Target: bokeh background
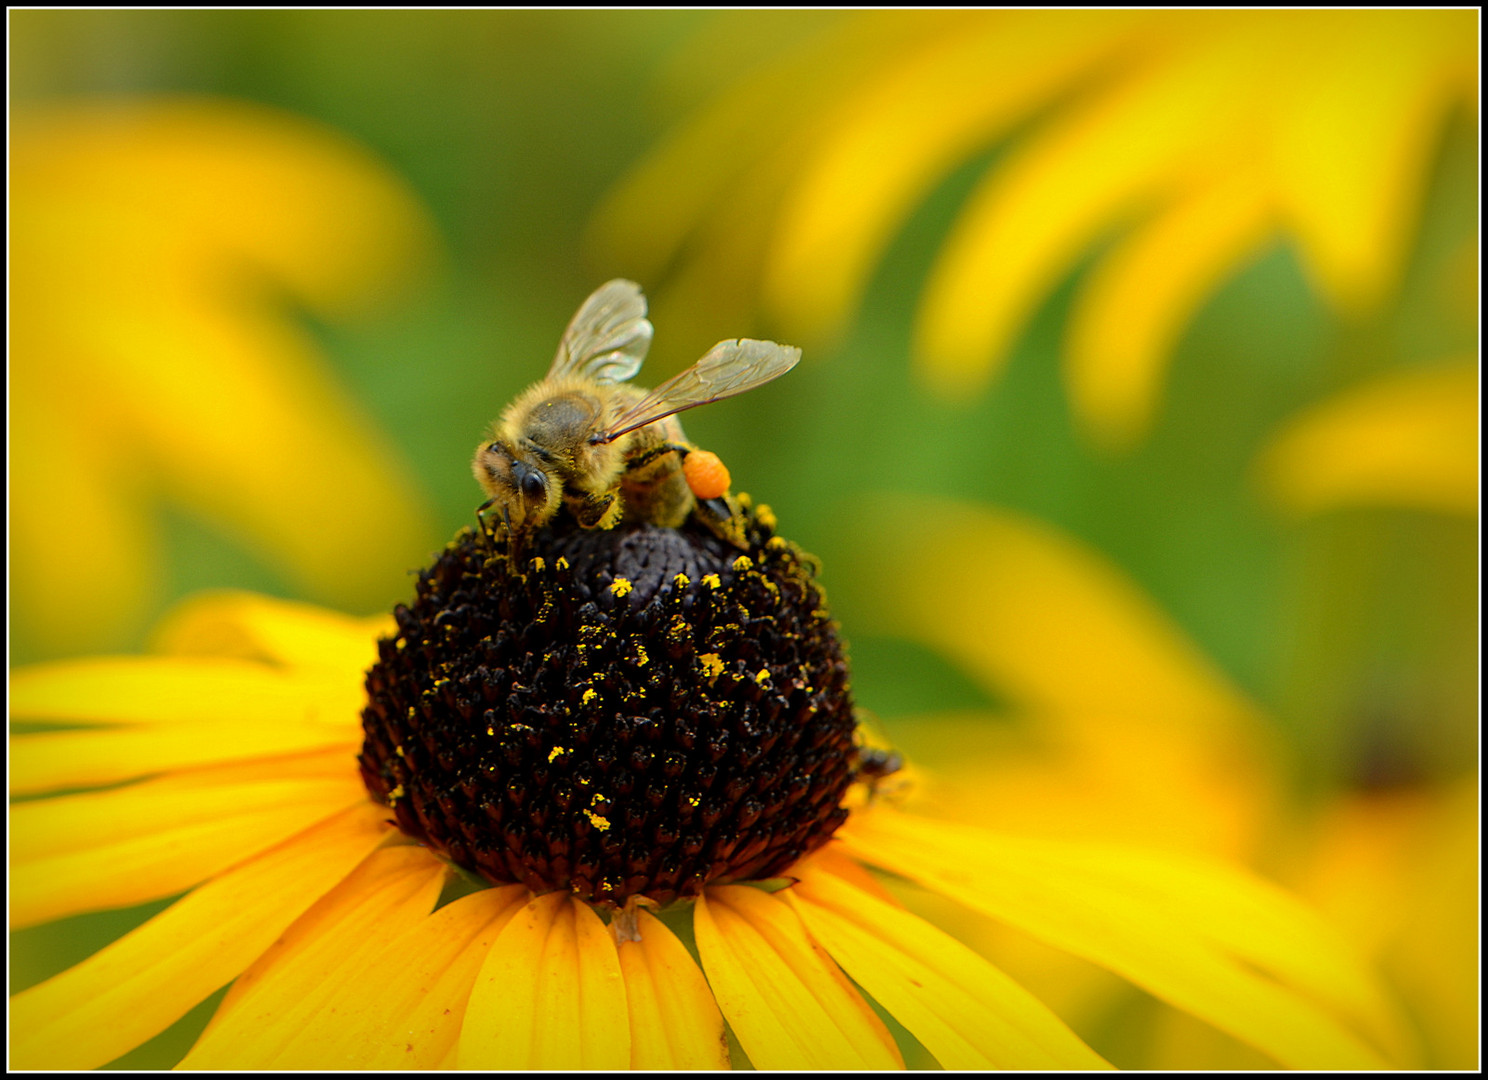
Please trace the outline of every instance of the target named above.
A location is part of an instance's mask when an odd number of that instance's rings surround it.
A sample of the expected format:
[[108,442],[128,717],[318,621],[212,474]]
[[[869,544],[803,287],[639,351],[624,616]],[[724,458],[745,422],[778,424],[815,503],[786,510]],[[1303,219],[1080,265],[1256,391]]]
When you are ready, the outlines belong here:
[[[857,701],[916,764],[919,794],[937,811],[1023,832],[1123,839],[1238,859],[1304,894],[1381,966],[1403,1010],[1409,1063],[1470,1068],[1477,1061],[1478,469],[1478,26],[1476,12],[1117,13],[11,11],[11,664],[144,649],[159,614],[197,589],[248,588],[364,614],[388,608],[481,499],[467,462],[487,423],[546,367],[571,312],[604,279],[632,276],[649,294],[658,335],[640,382],[660,382],[726,336],[774,337],[806,348],[801,367],[774,385],[686,416],[686,426],[824,567],[822,576],[850,647]],[[1254,1064],[1241,1047],[1132,989],[992,927],[968,921],[963,935],[1026,982],[1114,1062],[1149,1066]],[[17,935],[12,990],[30,984],[119,930],[96,918]]]

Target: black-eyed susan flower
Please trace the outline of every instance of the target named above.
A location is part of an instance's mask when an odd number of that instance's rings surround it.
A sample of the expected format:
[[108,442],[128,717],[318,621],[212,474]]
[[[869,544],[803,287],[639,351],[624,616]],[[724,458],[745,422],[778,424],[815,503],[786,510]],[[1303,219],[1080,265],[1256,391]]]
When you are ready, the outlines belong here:
[[954,394],[984,387],[1000,370],[1033,310],[1102,242],[1115,237],[1080,284],[1065,336],[1066,381],[1077,417],[1099,440],[1119,444],[1142,436],[1156,411],[1172,349],[1195,310],[1237,269],[1278,242],[1291,243],[1319,293],[1345,316],[1373,309],[1394,292],[1403,272],[1442,125],[1454,109],[1476,107],[1477,20],[1471,11],[1023,11],[858,13],[827,24],[796,22],[798,35],[752,66],[733,63],[734,38],[702,39],[687,61],[706,71],[709,47],[741,73],[674,128],[615,191],[594,222],[594,243],[607,263],[647,279],[672,274],[656,303],[670,322],[727,302],[734,325],[758,309],[789,338],[807,342],[837,335],[855,313],[882,255],[905,221],[947,176],[996,145],[1005,146],[968,198],[931,268],[914,338],[918,367],[928,382]]
[[1392,1017],[1367,971],[1294,899],[1221,863],[1103,844],[1021,838],[903,812],[887,796],[889,761],[858,746],[845,664],[810,558],[776,535],[765,511],[748,511],[746,552],[693,528],[539,532],[517,562],[483,534],[464,532],[419,579],[415,600],[377,624],[240,593],[199,599],[165,622],[153,656],[59,662],[13,673],[13,715],[71,727],[12,738],[12,839],[12,924],[19,925],[179,895],[164,911],[86,960],[11,999],[12,1064],[22,1067],[98,1067],[153,1036],[222,986],[231,987],[182,1065],[205,1068],[646,1068],[727,1066],[727,1031],[757,1068],[894,1068],[904,1063],[886,1013],[944,1067],[1093,1068],[1105,1064],[1045,1003],[887,890],[883,871],[1092,961],[1291,1066],[1379,1065],[1393,1045]]
[[[12,551],[28,571],[15,580],[13,623],[34,654],[108,648],[139,633],[162,588],[160,510],[170,504],[235,537],[306,595],[359,608],[391,602],[385,586],[432,543],[426,511],[401,462],[326,370],[322,347],[294,317],[291,304],[334,323],[379,307],[403,292],[430,260],[433,230],[413,193],[371,154],[332,131],[276,110],[240,102],[183,98],[58,103],[21,109],[14,119],[11,164]],[[83,509],[106,542],[83,561],[61,551],[54,538]],[[350,552],[325,540],[349,526],[366,539]]]

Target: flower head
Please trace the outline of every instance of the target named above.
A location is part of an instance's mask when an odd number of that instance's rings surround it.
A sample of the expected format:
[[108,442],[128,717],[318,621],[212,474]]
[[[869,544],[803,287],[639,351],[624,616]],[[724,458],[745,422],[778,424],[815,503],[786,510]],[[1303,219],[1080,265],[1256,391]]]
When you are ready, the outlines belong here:
[[35,797],[14,808],[13,921],[20,925],[186,893],[124,938],[12,1000],[13,1062],[24,1067],[97,1067],[158,1033],[221,986],[231,986],[183,1064],[191,1068],[726,1067],[726,1029],[758,1068],[891,1068],[905,1059],[870,998],[946,1067],[1098,1068],[1103,1060],[1030,992],[908,906],[870,867],[879,867],[1104,966],[1291,1065],[1368,1066],[1391,1044],[1391,1018],[1370,977],[1307,911],[1282,893],[1221,865],[1103,845],[1020,839],[910,815],[849,780],[870,757],[852,743],[842,662],[805,560],[765,524],[763,507],[751,514],[750,552],[717,566],[718,550],[698,537],[649,538],[649,526],[594,538],[578,532],[538,534],[518,567],[471,533],[456,539],[392,627],[238,593],[190,603],[161,629],[156,657],[65,662],[15,673],[15,715],[80,727],[13,737],[13,788]]
[[401,829],[492,882],[521,882],[536,892],[565,890],[586,901],[617,907],[638,896],[660,904],[699,895],[707,884],[772,877],[824,843],[848,815],[839,804],[852,778],[855,721],[842,651],[809,562],[771,530],[768,508],[746,514],[747,553],[698,526],[585,531],[572,524],[539,534],[533,556],[520,565],[478,532],[466,531],[419,580],[415,604],[397,609],[398,635],[380,642],[378,662],[369,673],[362,770],[372,796],[392,807]]

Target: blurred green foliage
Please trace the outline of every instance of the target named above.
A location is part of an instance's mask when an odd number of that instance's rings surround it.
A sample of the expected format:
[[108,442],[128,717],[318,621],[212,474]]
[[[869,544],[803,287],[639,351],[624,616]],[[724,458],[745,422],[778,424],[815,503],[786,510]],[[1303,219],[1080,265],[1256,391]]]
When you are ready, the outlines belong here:
[[[1156,432],[1133,454],[1104,457],[1077,437],[1059,381],[1057,350],[1069,288],[1050,299],[1024,337],[1005,379],[984,398],[952,407],[917,388],[907,365],[910,319],[929,261],[986,158],[955,171],[917,212],[883,261],[861,317],[839,350],[813,355],[784,381],[687,418],[690,435],[729,461],[738,487],[775,506],[785,532],[822,556],[835,611],[862,657],[855,683],[863,705],[889,716],[966,703],[975,690],[907,645],[855,632],[856,599],[874,580],[850,569],[852,537],[838,526],[844,509],[869,490],[929,493],[1020,508],[1056,524],[1104,551],[1150,593],[1237,682],[1282,719],[1317,779],[1376,781],[1464,769],[1475,757],[1476,522],[1417,512],[1362,510],[1287,523],[1257,499],[1247,470],[1264,438],[1288,414],[1368,373],[1473,349],[1477,325],[1443,300],[1442,274],[1476,228],[1476,125],[1463,117],[1446,134],[1416,254],[1398,302],[1365,324],[1343,325],[1311,294],[1290,251],[1273,249],[1224,286],[1183,337]],[[624,269],[588,263],[580,243],[591,209],[643,150],[730,73],[694,69],[686,63],[691,35],[726,31],[737,38],[739,71],[789,45],[828,16],[781,12],[159,11],[12,11],[11,90],[13,105],[72,95],[216,94],[262,101],[327,123],[366,143],[412,183],[431,208],[448,246],[447,275],[417,303],[355,328],[317,328],[340,376],[388,432],[421,478],[449,534],[469,521],[479,497],[466,461],[483,428],[523,385],[543,374],[565,321],[593,286]],[[284,593],[277,575],[201,524],[179,514],[171,520],[171,601],[199,587],[237,585]],[[738,334],[770,335],[770,326],[717,326],[711,340],[669,344],[665,358]],[[913,521],[883,522],[903,535],[905,559],[915,558]]]

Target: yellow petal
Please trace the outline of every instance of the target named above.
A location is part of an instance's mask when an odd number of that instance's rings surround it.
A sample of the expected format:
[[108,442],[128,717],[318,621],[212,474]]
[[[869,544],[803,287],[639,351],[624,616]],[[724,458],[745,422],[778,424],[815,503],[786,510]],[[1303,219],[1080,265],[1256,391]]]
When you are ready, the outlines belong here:
[[223,590],[196,594],[179,604],[156,626],[151,636],[155,651],[179,655],[233,657],[295,668],[322,668],[334,672],[362,672],[377,659],[376,638],[396,630],[390,616],[379,616],[375,620],[357,619],[319,607],[238,590]]
[[191,724],[138,724],[127,728],[14,735],[10,742],[11,791],[13,795],[108,784],[146,775],[191,767],[340,747],[349,763],[357,754],[361,742],[323,725],[263,722],[247,725],[231,721],[209,720]]
[[1439,121],[1455,100],[1476,100],[1478,17],[1467,9],[1452,11],[1352,11],[1343,16],[1322,12],[1287,19],[1296,49],[1307,58],[1305,72],[1278,111],[1274,148],[1269,156],[1287,223],[1301,243],[1309,271],[1332,302],[1347,313],[1371,308],[1390,295],[1402,276],[1440,134]]
[[[956,12],[876,12],[835,19],[825,30],[734,85],[689,119],[638,163],[604,201],[591,224],[589,242],[599,262],[625,264],[640,281],[660,276],[692,230],[716,223],[715,207],[730,202],[730,193],[748,184],[748,175],[759,159],[770,157],[801,123],[814,124],[817,115],[854,84],[853,75],[882,69],[882,61],[938,29],[965,19]],[[733,59],[726,40],[721,52]]]
[[1154,60],[1061,114],[981,183],[958,219],[933,268],[916,323],[915,356],[930,384],[949,394],[980,390],[1000,369],[1024,321],[1099,235],[1158,195],[1164,183],[1225,129],[1246,99],[1234,90],[1236,75],[1256,69],[1255,29],[1235,20],[1229,34],[1198,36],[1193,13],[1152,22],[1144,49]]
[[87,1069],[101,1066],[164,1030],[198,1003],[239,974],[298,917],[357,864],[386,835],[385,810],[366,803],[310,829],[200,887],[151,920],[78,965],[11,998],[11,1066],[22,1069]]
[[1274,435],[1256,463],[1262,483],[1282,507],[1294,514],[1310,514],[1347,506],[1396,506],[1472,515],[1478,508],[1478,370],[1475,360],[1437,367],[1393,372],[1375,378],[1313,406],[1291,419]]
[[[1087,835],[1124,836],[1227,854],[1245,853],[1255,838],[1271,782],[1258,711],[1194,645],[1183,631],[1102,554],[1044,522],[1007,510],[897,495],[861,500],[843,528],[853,537],[846,579],[875,583],[852,597],[863,623],[889,635],[921,642],[953,661],[1028,721],[1015,744],[1003,736],[990,767],[1010,774],[1010,789],[1042,794],[1037,804],[1021,808],[1015,795],[989,794],[1002,821],[1032,820],[1040,832],[1077,824]],[[914,523],[915,557],[904,560],[901,544],[877,526],[886,519]],[[953,752],[941,766],[962,773],[974,757]],[[1037,807],[1049,806],[1059,817],[1042,818]],[[977,787],[970,787],[967,805],[975,810]],[[1110,797],[1117,810],[1101,806],[1102,795]]]
[[628,1069],[631,1053],[626,990],[614,941],[592,908],[565,893],[555,892],[533,899],[504,926],[481,969],[471,993],[459,1045],[458,1066],[463,1069]]
[[[292,924],[274,944],[237,979],[207,1029],[179,1066],[188,1069],[312,1069],[365,1068],[376,1042],[385,1054],[390,1037],[405,1043],[404,1033],[368,1023],[375,1015],[396,1015],[423,990],[416,970],[429,959],[405,953],[390,967],[387,960],[399,941],[427,920],[451,869],[422,846],[402,845],[378,850]],[[394,976],[390,982],[370,981],[372,973]]]
[[782,320],[787,336],[818,339],[835,333],[854,311],[873,269],[893,235],[932,187],[946,174],[1119,46],[1131,16],[1106,12],[983,12],[968,17],[925,42],[899,51],[852,95],[812,149],[775,225],[776,247],[764,270],[763,305]]
[[[1100,553],[1043,522],[1012,511],[900,495],[864,503],[861,522],[897,520],[914,523],[915,556],[903,560],[901,543],[892,545],[894,575],[875,575],[872,613],[874,622],[901,636],[917,639],[962,663],[967,671],[1028,710],[1071,715],[1155,717],[1190,728],[1214,727],[1253,713],[1253,708],[1173,622]],[[856,529],[863,565],[889,565],[890,549],[871,546],[879,530]]]
[[1223,172],[1174,202],[1105,257],[1083,287],[1067,328],[1066,380],[1074,410],[1096,440],[1109,447],[1124,448],[1145,435],[1156,409],[1169,359],[1190,319],[1223,280],[1268,240],[1276,225],[1259,174],[1246,163],[1226,161]]
[[1166,723],[1129,723],[1123,716],[1079,717],[1067,723],[1044,716],[1009,725],[1007,716],[984,709],[920,714],[896,731],[895,746],[912,763],[903,770],[914,778],[903,799],[886,803],[1017,835],[1113,841],[1153,846],[1240,861],[1254,854],[1272,817],[1274,782],[1263,759],[1240,744],[1198,737]]
[[1300,1068],[1381,1068],[1384,1060],[1338,1017],[1365,1028],[1386,1044],[1397,1041],[1391,1016],[1372,977],[1314,916],[1293,899],[1234,870],[1177,856],[1097,845],[1008,838],[978,829],[908,817],[879,809],[855,816],[838,835],[855,856],[941,892],[978,911],[1007,922],[1044,941],[1114,970],[1162,999],[1261,1049],[1285,1066]]
[[1025,1069],[1085,1069],[1109,1067],[1056,1016],[1028,992],[964,945],[912,914],[886,904],[833,875],[809,865],[802,868],[800,883],[783,893],[811,933],[852,978],[901,1023],[949,1070],[1006,1068]]
[[[452,1068],[468,998],[478,972],[501,930],[527,901],[526,887],[512,886],[481,891],[450,903],[406,933],[381,959],[382,968],[367,975],[372,987],[402,987],[402,996],[392,995],[397,1012],[387,1008],[387,1021],[369,1008],[366,1020],[356,1020],[371,1046],[363,1068],[374,1069],[426,1067]],[[330,1017],[337,1039],[349,1025]],[[399,1037],[386,1042],[389,1032]]]
[[348,755],[337,776],[204,783],[197,777],[168,777],[118,789],[22,803],[12,807],[11,921],[16,928],[73,914],[135,904],[177,893],[302,831],[309,824],[369,800]]
[[703,975],[684,946],[661,921],[642,910],[638,914],[639,940],[619,940],[617,945],[629,1012],[632,1070],[729,1069],[729,1055],[722,1016]]
[[883,1024],[818,945],[813,942],[794,913],[784,902],[758,889],[742,886],[713,886],[695,903],[694,924],[699,955],[721,1010],[753,1065],[759,1069],[872,1069],[903,1068],[902,1057]]
[[1480,947],[1480,806],[1477,777],[1473,775],[1433,790],[1400,789],[1359,793],[1336,800],[1294,840],[1299,845],[1297,887],[1375,960],[1412,1009],[1424,1039],[1423,1053],[1409,1063],[1428,1068],[1475,1069],[1478,1061]]
[[[58,403],[50,430],[22,429],[17,456],[78,478],[99,469],[88,448],[108,446],[107,485],[124,512],[89,519],[96,527],[149,519],[160,496],[178,501],[280,563],[302,587],[346,605],[384,599],[388,585],[429,547],[427,514],[404,466],[327,371],[318,343],[272,297],[280,293],[322,316],[335,318],[382,305],[426,264],[433,246],[428,221],[411,192],[379,162],[332,132],[284,113],[243,103],[179,99],[33,108],[16,117],[12,176],[16,331],[11,344],[20,413]],[[69,579],[90,574],[42,555],[27,570],[54,623],[106,625],[120,620],[121,588],[148,592],[158,578],[158,539],[124,526],[99,557],[116,565],[118,585],[101,587],[89,604],[66,605]],[[80,482],[45,486],[37,469],[28,469],[21,515],[26,539],[62,532],[75,517]],[[20,614],[25,626],[50,617],[28,606]],[[61,456],[50,453],[58,439],[72,442]]]
[[[25,571],[11,575],[12,615],[19,639],[46,653],[116,649],[141,631],[164,575],[153,554],[162,541],[155,522],[131,491],[138,469],[123,467],[104,473],[88,467],[78,451],[94,434],[59,401],[48,401],[29,391],[23,371],[13,375],[12,400],[28,403],[10,411],[10,446],[26,451],[12,454],[9,461],[10,564]],[[88,532],[108,542],[90,545],[88,558],[78,559],[73,545],[59,541],[66,531],[52,511],[58,505],[88,507]],[[12,355],[26,346],[12,334]]]
[[359,669],[337,672],[287,671],[237,659],[157,657],[119,657],[60,661],[19,669],[11,675],[11,709],[13,718],[66,722],[70,724],[148,723],[189,723],[206,719],[251,725],[259,721],[293,721],[339,727],[349,737],[357,731],[364,696]]

